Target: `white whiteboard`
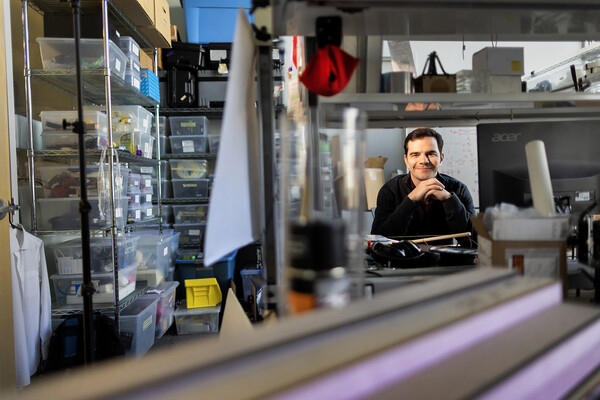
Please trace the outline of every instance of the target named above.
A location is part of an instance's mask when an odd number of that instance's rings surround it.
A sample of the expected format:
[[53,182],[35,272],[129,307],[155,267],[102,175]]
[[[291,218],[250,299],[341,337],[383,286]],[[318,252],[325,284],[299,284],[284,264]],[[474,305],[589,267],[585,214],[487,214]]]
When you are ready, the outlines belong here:
[[443,152],[445,157],[440,168],[440,172],[451,176],[459,180],[467,186],[473,198],[475,208],[479,208],[479,192],[478,171],[477,148],[477,129],[474,125],[467,127],[438,127],[434,129],[442,135],[444,142]]

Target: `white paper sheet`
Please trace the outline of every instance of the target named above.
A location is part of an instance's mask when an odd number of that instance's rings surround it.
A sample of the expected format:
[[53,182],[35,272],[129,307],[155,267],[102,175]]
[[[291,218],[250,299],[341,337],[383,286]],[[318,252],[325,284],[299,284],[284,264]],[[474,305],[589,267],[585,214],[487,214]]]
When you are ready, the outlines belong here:
[[210,265],[231,252],[260,238],[260,224],[261,218],[260,197],[261,189],[258,126],[255,105],[255,48],[253,31],[241,7],[238,14],[232,50],[221,135],[221,140],[216,165],[213,189],[210,198],[210,204],[204,243],[204,265]]

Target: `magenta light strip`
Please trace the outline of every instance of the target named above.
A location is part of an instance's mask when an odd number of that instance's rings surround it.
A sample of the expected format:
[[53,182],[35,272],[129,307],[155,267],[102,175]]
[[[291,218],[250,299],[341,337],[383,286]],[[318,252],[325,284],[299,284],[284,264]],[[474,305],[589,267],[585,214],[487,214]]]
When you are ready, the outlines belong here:
[[536,314],[557,304],[562,301],[562,284],[556,283],[545,288],[492,308],[423,336],[378,355],[332,373],[327,376],[287,392],[274,396],[274,400],[320,400],[341,399],[353,400],[367,397],[401,380],[405,379],[486,339],[503,331]]
[[553,349],[545,353],[535,361],[480,397],[483,400],[504,400],[508,399],[515,400],[542,399],[546,400],[561,399],[600,364],[600,320],[598,320]]

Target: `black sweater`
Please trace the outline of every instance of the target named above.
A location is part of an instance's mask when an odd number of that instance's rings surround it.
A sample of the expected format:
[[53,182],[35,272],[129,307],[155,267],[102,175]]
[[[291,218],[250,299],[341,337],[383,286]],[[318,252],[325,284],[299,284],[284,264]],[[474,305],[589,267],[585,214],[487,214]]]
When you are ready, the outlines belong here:
[[385,183],[378,193],[377,206],[373,223],[371,233],[387,236],[412,236],[441,235],[465,232],[474,233],[469,219],[470,215],[475,215],[475,211],[472,198],[466,186],[456,179],[444,174],[438,174],[436,178],[444,185],[446,190],[453,195],[445,201],[433,200],[426,213],[423,202],[414,202],[406,196],[412,191],[410,180],[410,174],[404,174],[393,178]]

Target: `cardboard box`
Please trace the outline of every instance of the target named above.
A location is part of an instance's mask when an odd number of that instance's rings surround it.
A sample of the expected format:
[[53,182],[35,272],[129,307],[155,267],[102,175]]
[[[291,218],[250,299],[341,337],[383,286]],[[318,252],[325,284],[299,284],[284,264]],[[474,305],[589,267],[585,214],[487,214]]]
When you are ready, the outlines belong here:
[[515,75],[521,77],[524,73],[524,62],[523,47],[486,47],[478,52],[474,53],[472,59],[472,64],[473,70],[487,70],[493,75]]
[[154,19],[155,17],[155,0],[114,0],[114,2],[127,18],[136,26],[153,26],[155,23]]
[[[154,56],[153,49],[141,49],[140,54],[140,60],[141,68],[144,69],[150,69],[151,71],[155,71],[154,66]],[[158,57],[159,61],[160,59],[160,54]]]
[[483,214],[480,213],[477,217],[471,217],[471,221],[477,233],[479,265],[513,269],[518,269],[523,276],[551,277],[561,280],[563,285],[563,295],[566,296],[567,290],[566,247],[566,240],[494,240],[490,235],[483,222]]
[[171,42],[178,41],[180,41],[180,38],[177,26],[175,25],[171,25]]
[[384,171],[383,167],[388,158],[382,157],[376,157],[374,158],[370,158],[366,161],[364,174],[366,194],[367,209],[371,209],[377,206],[377,197],[380,189],[385,183]]
[[489,75],[489,93],[522,93],[522,84],[520,76],[500,75]]
[[154,24],[151,26],[140,26],[139,29],[152,45],[159,48],[171,48],[171,25],[169,4],[168,4],[167,0],[154,0]]
[[415,92],[420,93],[456,93],[456,75],[422,75],[415,79]]

